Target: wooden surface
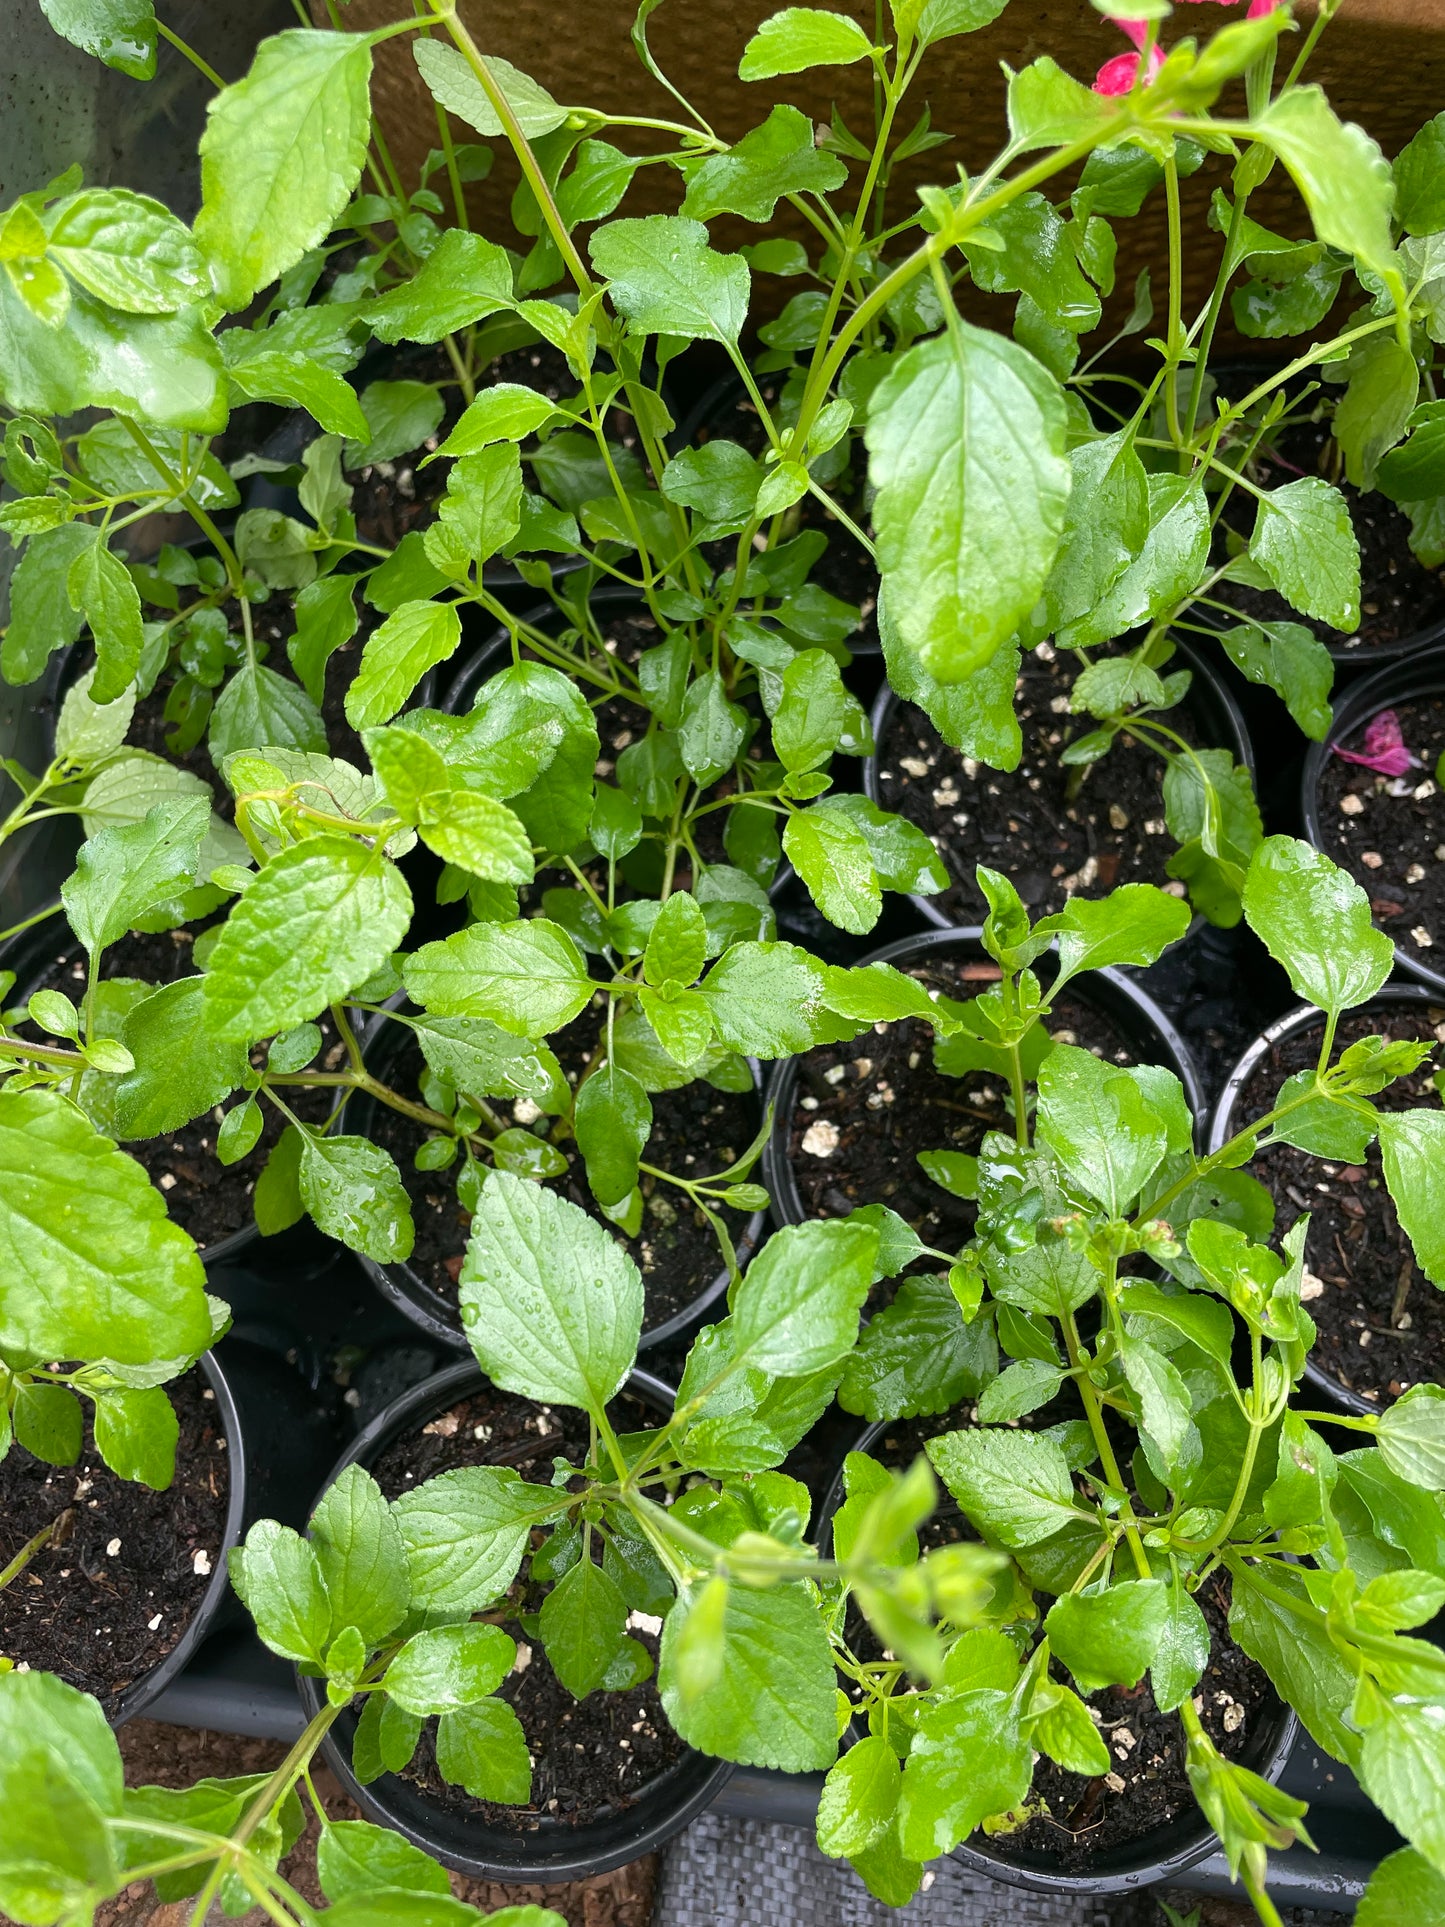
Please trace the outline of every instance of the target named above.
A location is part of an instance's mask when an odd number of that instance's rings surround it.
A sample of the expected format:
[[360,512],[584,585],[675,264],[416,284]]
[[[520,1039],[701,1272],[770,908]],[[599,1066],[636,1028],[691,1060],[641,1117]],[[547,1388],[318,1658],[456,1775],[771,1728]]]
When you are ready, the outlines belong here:
[[[1084,0],[1012,0],[998,20],[979,33],[948,39],[931,49],[912,97],[918,110],[928,101],[935,125],[956,138],[930,153],[894,191],[893,206],[905,207],[918,179],[950,180],[955,164],[974,170],[996,153],[1004,138],[1002,61],[1016,68],[1045,53],[1085,80],[1128,43]],[[484,51],[497,53],[533,75],[563,102],[676,119],[677,105],[639,66],[628,38],[636,0],[461,0],[460,11]],[[1445,102],[1445,0],[1347,0],[1312,59],[1307,77],[1322,83],[1341,117],[1362,123],[1391,157]],[[871,88],[865,67],[826,69],[751,86],[736,79],[737,60],[754,26],[775,9],[776,0],[669,0],[652,15],[649,40],[662,67],[725,139],[735,139],[762,120],[775,100],[788,100],[823,120],[835,98],[848,122],[865,132],[871,124]],[[414,65],[407,37],[378,48],[374,96],[381,123],[407,180],[436,139],[434,110]],[[1186,310],[1203,299],[1212,280],[1220,241],[1205,226],[1210,187],[1228,181],[1228,163],[1213,156],[1185,188]],[[1164,247],[1162,196],[1137,221],[1119,221],[1119,287],[1129,291],[1140,265],[1162,270]],[[516,175],[509,156],[500,155],[491,179],[476,190],[475,217],[483,231],[508,240],[506,210]],[[1279,169],[1251,201],[1251,212],[1264,223],[1303,233],[1305,216]],[[673,171],[654,167],[637,177],[625,212],[673,211],[681,194]],[[1211,31],[1243,8],[1178,5],[1165,37]],[[410,14],[412,0],[351,0],[343,16],[346,26],[366,28]],[[833,0],[833,5],[873,31],[873,0]],[[726,246],[757,235],[740,223],[718,235]],[[782,299],[793,287],[774,280],[762,285]],[[319,19],[325,19],[324,0],[311,0]]]

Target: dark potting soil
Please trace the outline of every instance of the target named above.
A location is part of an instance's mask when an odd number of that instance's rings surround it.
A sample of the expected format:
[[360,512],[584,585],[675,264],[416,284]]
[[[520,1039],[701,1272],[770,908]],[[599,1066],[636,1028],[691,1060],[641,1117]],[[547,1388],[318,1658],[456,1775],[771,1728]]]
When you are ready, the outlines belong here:
[[[449,357],[440,347],[402,350],[384,377],[443,384],[444,414],[436,433],[408,453],[347,472],[354,491],[352,504],[360,540],[393,550],[410,530],[428,525],[452,469],[449,461],[422,465],[452,430],[466,407]],[[524,385],[554,401],[576,394],[579,386],[561,351],[541,342],[506,353],[491,364],[477,383],[478,391],[499,381]]]
[[[1306,1247],[1307,1277],[1302,1295],[1319,1332],[1311,1360],[1347,1388],[1383,1406],[1418,1382],[1435,1382],[1445,1375],[1445,1296],[1421,1275],[1385,1184],[1378,1142],[1372,1142],[1362,1165],[1348,1165],[1280,1145],[1261,1153],[1251,1168],[1276,1198],[1278,1228],[1285,1229],[1304,1211],[1312,1214]],[[1314,1023],[1273,1047],[1240,1092],[1234,1114],[1235,1130],[1266,1113],[1285,1078],[1316,1065],[1323,1028]],[[1379,1005],[1346,1013],[1338,1026],[1336,1052],[1368,1035],[1445,1042],[1445,1005]],[[1388,1111],[1441,1106],[1431,1059],[1370,1101]]]
[[[214,1155],[218,1117],[210,1111],[179,1129],[151,1139],[126,1141],[124,1146],[164,1194],[168,1214],[204,1250],[252,1225],[254,1186],[287,1122],[273,1105],[263,1102],[263,1128],[256,1145],[246,1157],[226,1167]],[[132,932],[102,953],[102,979],[130,978],[158,987],[194,973],[192,946],[199,929],[187,928],[152,934]],[[44,987],[61,990],[78,1003],[84,994],[85,961],[72,945],[59,952],[52,963],[30,983],[16,987],[19,996]],[[292,1087],[285,1099],[299,1117],[312,1124],[323,1122],[332,1107],[333,1095],[323,1088]],[[317,1068],[335,1069],[345,1057],[345,1047],[337,1039],[328,1017],[318,1020],[324,1042],[316,1060]],[[34,1027],[21,1024],[18,1034],[31,1035]]]
[[[1358,631],[1348,634],[1299,612],[1276,592],[1221,582],[1213,593],[1245,614],[1265,622],[1285,620],[1306,625],[1326,645],[1365,652],[1374,646],[1392,643],[1445,619],[1445,571],[1425,567],[1409,548],[1410,518],[1394,502],[1374,491],[1360,491],[1343,478],[1341,454],[1326,422],[1295,422],[1259,450],[1251,466],[1261,487],[1273,489],[1309,475],[1319,475],[1338,486],[1346,501],[1361,552],[1361,619]],[[1254,500],[1237,494],[1226,510],[1226,519],[1247,536],[1254,525]]]
[[[1370,897],[1375,921],[1402,949],[1438,971],[1445,971],[1445,799],[1434,776],[1445,749],[1445,696],[1435,695],[1393,705],[1406,746],[1419,758],[1419,766],[1401,778],[1386,778],[1332,754],[1325,761],[1318,790],[1321,844],[1326,853],[1355,877]],[[1342,746],[1363,752],[1363,725]]]
[[[1158,1711],[1147,1673],[1137,1688],[1115,1686],[1083,1697],[1114,1759],[1108,1775],[1088,1776],[1070,1772],[1039,1754],[1027,1805],[1032,1816],[1014,1833],[989,1837],[986,1848],[1006,1859],[1047,1854],[1069,1872],[1086,1871],[1095,1853],[1132,1842],[1167,1824],[1196,1805],[1185,1768],[1185,1740],[1177,1714]],[[1216,1574],[1194,1594],[1212,1634],[1209,1661],[1193,1696],[1202,1724],[1225,1757],[1239,1760],[1263,1721],[1276,1719],[1281,1704],[1263,1671],[1236,1646],[1228,1634],[1229,1589],[1226,1575]],[[943,1417],[897,1421],[869,1448],[871,1456],[893,1469],[903,1470],[917,1458],[930,1438],[972,1422],[972,1406],[965,1403]],[[948,1491],[940,1485],[940,1504],[918,1532],[922,1552],[976,1536]],[[1059,1401],[1023,1420],[1026,1429],[1040,1429],[1076,1414]],[[1055,1662],[1050,1676],[1072,1686],[1068,1674]]]
[[[413,1763],[403,1775],[439,1806],[513,1832],[535,1831],[544,1819],[581,1826],[630,1807],[643,1790],[678,1761],[686,1749],[665,1718],[654,1678],[624,1692],[597,1691],[579,1703],[558,1680],[541,1646],[533,1644],[516,1618],[498,1621],[518,1644],[517,1663],[499,1690],[522,1724],[533,1760],[532,1799],[525,1807],[481,1801],[441,1779],[430,1721]],[[370,1468],[388,1499],[444,1471],[471,1465],[507,1465],[534,1484],[547,1485],[558,1455],[580,1467],[587,1460],[589,1419],[575,1408],[546,1406],[487,1387],[388,1447]],[[658,1424],[659,1414],[624,1393],[610,1413],[619,1430],[638,1431]],[[524,1570],[506,1597],[511,1612],[538,1612],[549,1588]],[[643,1644],[656,1663],[660,1621],[633,1614],[628,1633]],[[534,1551],[548,1536],[540,1528],[534,1535]]]
[[[593,1199],[574,1139],[549,1139],[568,1159],[568,1173],[550,1181],[549,1186],[594,1217],[632,1256],[643,1276],[646,1330],[658,1327],[689,1306],[723,1270],[722,1255],[710,1226],[686,1204],[684,1193],[644,1175],[644,1223],[634,1239],[604,1217]],[[645,1155],[647,1163],[688,1176],[724,1169],[751,1143],[761,1120],[754,1094],[723,1092],[699,1079],[678,1090],[652,1094],[653,1130]],[[376,1106],[370,1135],[394,1156],[412,1203],[416,1239],[410,1265],[447,1302],[455,1301],[470,1219],[457,1198],[453,1172],[417,1171],[414,1154],[427,1135],[423,1127],[387,1106]],[[600,1013],[591,1009],[549,1040],[570,1080],[576,1083],[593,1053],[599,1033]],[[425,1067],[420,1048],[408,1042],[379,1072],[400,1092],[415,1096]],[[547,1134],[552,1123],[521,1102],[513,1118]],[[735,1241],[746,1225],[746,1214],[724,1207],[721,1214]]]
[[[876,653],[880,647],[877,617],[879,571],[871,554],[818,497],[808,494],[784,514],[784,539],[803,530],[817,530],[827,538],[827,548],[809,573],[809,581],[860,610],[859,627],[846,641],[853,653]],[[699,444],[712,439],[733,440],[758,457],[769,443],[755,404],[740,392],[711,420],[702,424],[693,438]],[[855,523],[871,536],[871,515],[862,478],[863,460],[861,449],[851,470],[827,488]],[[736,553],[735,537],[708,546],[717,568],[732,567]],[[760,385],[765,401],[776,409],[778,384],[766,380]]]
[[227,1455],[214,1397],[197,1369],[167,1387],[180,1424],[175,1480],[165,1492],[118,1478],[95,1451],[89,1404],[81,1453],[74,1467],[49,1467],[16,1443],[0,1464],[0,1567],[12,1559],[33,1536],[60,1518],[58,1534],[0,1594],[0,1653],[18,1664],[55,1673],[113,1711],[125,1691],[172,1652],[200,1604],[222,1553],[229,1487]]
[[[1020,764],[1012,773],[997,772],[949,747],[924,712],[911,703],[898,703],[877,747],[881,806],[909,818],[931,837],[954,881],[930,902],[953,923],[979,923],[988,909],[974,877],[979,862],[1008,874],[1034,916],[1056,913],[1072,894],[1097,898],[1128,882],[1151,882],[1182,898],[1185,886],[1168,878],[1166,866],[1177,848],[1164,820],[1162,756],[1125,731],[1101,762],[1071,770],[1058,760],[1064,745],[1096,727],[1093,718],[1068,714],[1069,691],[1078,667],[1076,661],[1045,646],[1024,657],[1017,687],[1016,710],[1024,735]],[[1186,705],[1166,713],[1162,721],[1193,745],[1200,739]]]
[[[882,1202],[894,1209],[933,1247],[953,1250],[971,1234],[977,1206],[941,1189],[918,1164],[918,1152],[945,1149],[974,1155],[987,1130],[1012,1131],[1006,1081],[978,1071],[960,1079],[934,1069],[931,1029],[916,1019],[876,1026],[851,1042],[817,1047],[797,1059],[798,1097],[788,1128],[789,1158],[808,1217],[841,1217],[860,1205]],[[1065,996],[1047,1026],[1057,1041],[1077,1044],[1117,1063],[1136,1061],[1121,1030],[1080,996]],[[920,982],[958,999],[976,995],[1000,974],[988,959],[937,958],[905,967]]]

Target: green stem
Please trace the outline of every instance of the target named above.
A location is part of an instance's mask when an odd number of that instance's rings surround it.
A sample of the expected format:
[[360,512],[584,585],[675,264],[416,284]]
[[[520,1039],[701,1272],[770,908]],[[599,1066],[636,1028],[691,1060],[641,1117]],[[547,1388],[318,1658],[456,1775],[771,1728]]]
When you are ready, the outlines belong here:
[[[1126,1489],[1106,1428],[1097,1392],[1085,1369],[1081,1343],[1073,1315],[1069,1312],[1061,1322],[1068,1354],[1105,1475],[1113,1488],[1126,1495]],[[1130,1550],[1139,1576],[1148,1580],[1152,1572],[1127,1495],[1123,1498],[1121,1513]]]
[[220,92],[227,85],[216,71],[191,47],[162,20],[157,16],[154,24],[159,35],[180,53]]

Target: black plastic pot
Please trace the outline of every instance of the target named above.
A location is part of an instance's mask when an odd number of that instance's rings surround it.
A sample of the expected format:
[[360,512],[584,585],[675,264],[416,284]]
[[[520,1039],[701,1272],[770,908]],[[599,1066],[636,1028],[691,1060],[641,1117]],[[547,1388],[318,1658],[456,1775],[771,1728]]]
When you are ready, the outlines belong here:
[[[1172,636],[1181,665],[1191,670],[1193,679],[1182,708],[1196,720],[1204,746],[1227,748],[1236,762],[1248,770],[1253,787],[1258,788],[1255,751],[1242,712],[1221,671],[1197,643],[1179,636]],[[871,720],[875,750],[862,765],[865,794],[876,804],[883,807],[879,769],[881,746],[901,700],[886,680],[880,689],[872,711]],[[928,897],[913,894],[909,899],[923,919],[938,928],[952,928],[948,916]],[[1204,920],[1196,914],[1187,936],[1199,930]]]
[[235,1396],[215,1350],[203,1355],[198,1365],[214,1398],[226,1446],[229,1481],[225,1523],[221,1545],[215,1555],[210,1583],[178,1642],[158,1665],[135,1682],[121,1697],[109,1722],[117,1728],[152,1705],[184,1671],[213,1627],[229,1595],[228,1553],[243,1537],[247,1515],[247,1445]]
[[[458,1352],[469,1349],[456,1303],[437,1292],[410,1262],[384,1263],[362,1255],[359,1261],[379,1291],[433,1341]],[[704,1322],[709,1311],[724,1298],[731,1278],[726,1266],[721,1264],[717,1273],[689,1304],[659,1325],[643,1330],[638,1349],[647,1350],[691,1335]],[[379,1018],[363,1038],[363,1054],[368,1069],[388,1082],[390,1068],[413,1035],[404,1025]],[[337,1128],[370,1136],[379,1103],[364,1090],[351,1095]],[[766,1212],[752,1213],[735,1243],[739,1266],[745,1269],[763,1235]],[[755,1061],[751,1064],[761,1120],[762,1073]]]
[[[1350,737],[1380,711],[1404,701],[1445,694],[1445,645],[1420,650],[1408,659],[1397,660],[1376,673],[1351,684],[1335,703],[1332,724],[1324,741],[1312,744],[1305,759],[1301,790],[1301,810],[1306,838],[1317,848],[1328,854],[1322,835],[1319,789],[1326,763],[1336,745]],[[1396,963],[1411,976],[1432,987],[1438,995],[1445,996],[1445,952],[1433,965],[1416,951],[1395,944]],[[1421,777],[1433,777],[1434,771],[1422,771]]]
[[[1299,1005],[1263,1030],[1241,1057],[1227,1078],[1210,1123],[1206,1149],[1210,1154],[1220,1149],[1239,1128],[1234,1115],[1240,1096],[1262,1060],[1278,1044],[1310,1028],[1322,1026],[1322,1015],[1314,1006]],[[1304,1377],[1328,1399],[1352,1413],[1378,1416],[1382,1404],[1369,1400],[1343,1384],[1310,1358],[1305,1365]],[[1380,1006],[1407,1007],[1423,1011],[1439,1003],[1439,995],[1421,985],[1390,983],[1362,1008],[1367,1012]]]
[[[1125,971],[1107,968],[1086,973],[1070,982],[1069,993],[1097,1007],[1136,1044],[1140,1062],[1162,1064],[1179,1077],[1193,1116],[1201,1118],[1205,1107],[1202,1087],[1188,1045],[1159,1005]],[[774,1114],[773,1130],[763,1156],[763,1173],[776,1221],[783,1225],[805,1222],[807,1215],[787,1150],[797,1087],[797,1059],[784,1059],[775,1064],[766,1093]],[[900,968],[940,955],[959,954],[971,960],[987,961],[978,925],[929,931],[885,946],[862,959],[862,963],[887,962]]]
[[[357,1780],[349,1763],[357,1716],[348,1708],[324,1740],[322,1749],[346,1792],[369,1819],[393,1829],[454,1870],[475,1879],[556,1883],[603,1873],[659,1848],[711,1802],[733,1772],[732,1764],[687,1750],[678,1762],[643,1790],[629,1810],[581,1828],[541,1817],[536,1831],[523,1835],[489,1829],[481,1820],[444,1811],[401,1777],[387,1774],[364,1788]],[[328,1485],[352,1463],[367,1466],[396,1439],[478,1389],[485,1382],[479,1367],[467,1360],[450,1367],[397,1400],[360,1434],[334,1467]],[[627,1388],[663,1415],[671,1411],[675,1394],[662,1380],[634,1370]],[[308,1719],[324,1704],[324,1683],[298,1675],[298,1690]]]
[[[1189,1872],[1218,1850],[1217,1837],[1201,1811],[1191,1807],[1164,1826],[1100,1853],[1086,1872],[1066,1873],[1048,1856],[1038,1853],[1010,1857],[998,1847],[961,1843],[952,1856],[987,1877],[1043,1893],[1085,1895],[1125,1892],[1173,1881],[1189,1886]],[[1267,1780],[1279,1781],[1303,1732],[1292,1710],[1281,1701],[1274,1718],[1259,1722],[1240,1763]],[[831,1544],[831,1520],[844,1499],[841,1468],[819,1514],[819,1556],[827,1558]],[[868,1426],[851,1449],[866,1453],[891,1426],[888,1420]],[[971,1840],[985,1839],[980,1831]]]

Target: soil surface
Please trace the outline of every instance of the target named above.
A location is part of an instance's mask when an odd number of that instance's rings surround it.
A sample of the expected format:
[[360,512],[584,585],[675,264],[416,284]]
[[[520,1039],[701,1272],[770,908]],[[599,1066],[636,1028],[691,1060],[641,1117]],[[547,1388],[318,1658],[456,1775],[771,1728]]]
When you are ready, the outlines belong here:
[[[1034,1815],[1015,1833],[990,1837],[988,1849],[1006,1858],[1028,1859],[1045,1853],[1068,1871],[1086,1871],[1094,1854],[1138,1839],[1196,1807],[1185,1769],[1185,1740],[1177,1714],[1163,1714],[1155,1707],[1148,1674],[1136,1688],[1112,1687],[1083,1697],[1115,1760],[1109,1775],[1093,1777],[1068,1772],[1040,1754],[1028,1802]],[[1240,1759],[1263,1720],[1276,1718],[1281,1704],[1263,1671],[1230,1640],[1227,1627],[1228,1579],[1221,1573],[1206,1581],[1195,1596],[1211,1631],[1211,1655],[1193,1697],[1203,1725],[1226,1758]],[[967,1402],[943,1417],[897,1421],[869,1449],[871,1456],[895,1470],[905,1469],[924,1449],[929,1439],[972,1422],[973,1408]],[[938,1508],[918,1533],[923,1551],[977,1536],[945,1488]],[[1026,1429],[1042,1429],[1076,1412],[1059,1401],[1021,1421]],[[1050,1676],[1072,1685],[1069,1675],[1055,1662]]]
[[[1355,877],[1370,897],[1376,923],[1402,949],[1436,971],[1445,972],[1445,799],[1434,776],[1445,750],[1445,694],[1394,704],[1405,744],[1420,762],[1404,777],[1387,778],[1332,754],[1325,762],[1318,790],[1321,844],[1326,853]],[[1363,752],[1363,725],[1342,746]]]
[[[810,572],[809,581],[860,610],[860,625],[845,644],[853,654],[876,655],[881,649],[877,621],[879,571],[872,556],[830,509],[810,493],[785,513],[783,540],[803,530],[820,530],[829,545]],[[728,399],[713,418],[701,424],[694,435],[695,444],[714,439],[733,440],[758,457],[768,445],[766,432],[754,403],[740,391]],[[865,459],[860,446],[843,476],[827,485],[827,492],[840,504],[847,515],[871,537],[871,511],[865,479]],[[736,553],[735,537],[714,545],[714,561],[720,569],[732,566]],[[759,389],[770,408],[776,409],[779,384],[765,378]]]
[[[227,1167],[220,1164],[214,1150],[219,1117],[210,1111],[178,1130],[151,1139],[126,1141],[125,1147],[164,1193],[169,1216],[205,1250],[253,1224],[252,1198],[256,1182],[287,1122],[272,1104],[265,1103],[261,1136],[250,1154]],[[152,934],[132,932],[102,953],[101,978],[133,978],[158,987],[193,973],[192,948],[197,926]],[[56,988],[80,1002],[85,987],[85,958],[68,945],[41,974],[16,988],[17,999],[41,988]],[[321,1124],[329,1114],[333,1094],[326,1090],[298,1087],[287,1090],[286,1101],[304,1121]],[[318,1019],[323,1038],[316,1065],[334,1069],[346,1055],[327,1018]],[[18,1026],[19,1035],[41,1035],[28,1023]]]
[[0,1567],[9,1562],[33,1536],[60,1518],[63,1523],[54,1538],[0,1594],[0,1653],[19,1664],[57,1674],[113,1711],[128,1687],[159,1665],[176,1646],[200,1604],[222,1554],[229,1488],[226,1444],[213,1395],[198,1369],[167,1386],[180,1426],[174,1482],[164,1493],[117,1477],[95,1451],[89,1404],[80,1458],[73,1467],[50,1467],[15,1443],[0,1465]]
[[[1097,727],[1092,717],[1068,714],[1068,693],[1079,665],[1072,655],[1055,655],[1047,644],[1025,656],[1017,685],[1016,710],[1024,736],[1020,765],[1011,773],[996,771],[948,746],[923,710],[910,703],[897,704],[878,744],[880,803],[917,824],[933,841],[955,881],[929,902],[952,923],[980,923],[988,908],[974,878],[978,862],[1008,874],[1035,917],[1059,911],[1071,894],[1099,898],[1123,883],[1150,882],[1183,897],[1185,885],[1169,880],[1166,867],[1177,846],[1166,828],[1162,791],[1165,764],[1158,753],[1124,731],[1102,761],[1071,770],[1058,760],[1064,745]],[[1195,745],[1200,741],[1186,702],[1163,716],[1165,725]]]
[[[140,1720],[128,1722],[118,1734],[127,1785],[190,1786],[202,1777],[223,1778],[271,1772],[288,1751],[284,1743]],[[532,1905],[553,1909],[573,1927],[649,1927],[658,1868],[657,1856],[647,1856],[605,1875],[567,1883],[507,1885],[449,1874],[455,1897],[489,1915],[495,1909]],[[187,1927],[195,1901],[160,1904],[150,1883],[136,1882],[96,1911],[96,1927]],[[305,1802],[307,1829],[281,1864],[281,1873],[312,1907],[326,1906],[313,1866],[319,1825],[309,1802]],[[323,1808],[332,1821],[355,1821],[363,1816],[341,1789],[324,1760],[318,1759],[310,1776]],[[270,1927],[269,1917],[258,1907],[239,1917],[240,1927]],[[221,1927],[223,1916],[214,1905],[207,1916],[207,1927]]]
[[[1280,1145],[1261,1154],[1249,1168],[1275,1195],[1278,1228],[1285,1229],[1305,1210],[1312,1214],[1306,1249],[1306,1305],[1319,1330],[1311,1361],[1348,1389],[1384,1406],[1415,1384],[1445,1378],[1445,1296],[1421,1275],[1384,1182],[1379,1143],[1372,1142],[1362,1164],[1348,1165]],[[1274,1047],[1242,1088],[1233,1116],[1236,1129],[1266,1113],[1284,1079],[1317,1063],[1323,1027],[1316,1022]],[[1347,1013],[1338,1026],[1336,1052],[1368,1035],[1445,1042],[1445,1005],[1379,1005]],[[1432,1067],[1445,1053],[1436,1056],[1371,1100],[1382,1111],[1440,1107]]]
[[[917,1163],[918,1152],[945,1149],[974,1155],[987,1130],[1012,1130],[1006,1081],[979,1071],[960,1079],[934,1069],[931,1029],[917,1019],[874,1027],[853,1041],[817,1047],[797,1059],[798,1097],[788,1128],[789,1159],[808,1217],[843,1216],[858,1206],[882,1201],[903,1216],[927,1243],[941,1249],[956,1249],[971,1233],[977,1206],[941,1189]],[[1055,1041],[1077,1044],[1119,1064],[1136,1061],[1125,1037],[1115,1024],[1080,996],[1064,996],[1048,1023]],[[976,995],[1000,976],[995,964],[952,957],[908,965],[907,974],[959,1000]]]
[[[1213,594],[1258,620],[1302,623],[1330,648],[1367,652],[1372,647],[1397,641],[1445,619],[1445,571],[1425,568],[1409,547],[1410,519],[1401,508],[1376,491],[1360,491],[1343,478],[1341,454],[1326,422],[1294,422],[1258,452],[1250,467],[1259,486],[1272,490],[1308,475],[1319,475],[1338,486],[1348,506],[1361,556],[1361,622],[1358,631],[1348,635],[1298,611],[1276,592],[1221,582]],[[1254,525],[1255,501],[1237,494],[1226,509],[1225,519],[1247,537]]]
[[[573,1139],[556,1143],[568,1160],[568,1173],[549,1181],[550,1187],[589,1213],[629,1252],[644,1277],[645,1329],[655,1329],[692,1304],[724,1270],[723,1258],[712,1230],[677,1189],[644,1175],[645,1219],[637,1237],[628,1238],[600,1212],[587,1183],[584,1164]],[[723,1169],[750,1144],[762,1121],[756,1094],[722,1092],[699,1078],[678,1090],[652,1094],[653,1130],[645,1155],[647,1163],[688,1176]],[[470,1220],[457,1199],[453,1171],[417,1171],[414,1153],[427,1135],[423,1128],[387,1106],[374,1108],[368,1134],[394,1156],[411,1200],[417,1236],[410,1265],[437,1294],[454,1303]],[[578,1080],[597,1042],[600,1018],[594,1008],[549,1040],[572,1083]],[[409,1041],[377,1071],[405,1095],[416,1095],[425,1065],[419,1046]],[[532,1106],[521,1100],[504,1123],[525,1122],[545,1133],[553,1120],[532,1114]],[[748,1222],[744,1213],[723,1206],[721,1214],[736,1243]]]
[[[533,1759],[532,1802],[522,1807],[480,1801],[442,1780],[436,1767],[430,1723],[406,1777],[440,1807],[512,1832],[535,1831],[545,1821],[581,1826],[629,1808],[646,1787],[679,1761],[686,1749],[666,1720],[654,1679],[622,1693],[598,1690],[579,1703],[557,1679],[542,1649],[514,1618],[501,1623],[518,1644],[518,1663],[499,1690],[522,1724]],[[548,1484],[558,1455],[581,1467],[589,1450],[589,1420],[579,1409],[543,1405],[486,1387],[387,1448],[370,1469],[389,1499],[442,1472],[466,1465],[507,1465],[535,1484]],[[659,1423],[656,1413],[625,1393],[613,1406],[614,1423],[623,1431],[637,1431]],[[538,1612],[549,1587],[526,1574],[514,1583],[508,1598],[515,1611]],[[634,1615],[628,1628],[656,1660],[660,1622]],[[535,1532],[533,1550],[546,1540],[545,1531]]]

